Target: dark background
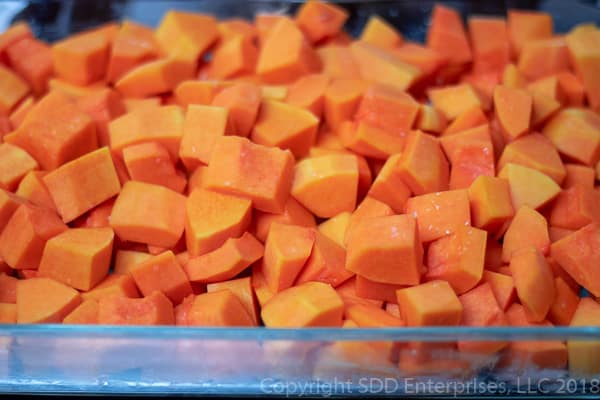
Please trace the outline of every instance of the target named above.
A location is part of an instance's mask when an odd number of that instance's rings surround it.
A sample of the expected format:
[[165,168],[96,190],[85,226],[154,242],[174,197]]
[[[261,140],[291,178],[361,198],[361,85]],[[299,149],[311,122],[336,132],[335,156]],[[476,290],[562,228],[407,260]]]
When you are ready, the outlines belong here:
[[[28,0],[10,2],[22,4],[23,10],[14,12],[13,20],[23,19],[30,23],[39,36],[49,41],[61,38],[72,32],[76,32],[108,21],[129,18],[152,26],[156,25],[166,10],[174,8],[212,13],[221,18],[237,16],[250,19],[258,12],[274,12],[293,13],[301,1],[252,0],[248,1],[240,0]],[[600,23],[600,1],[596,0],[409,0],[384,1],[335,1],[345,7],[351,12],[346,28],[352,33],[360,32],[370,14],[378,14],[400,29],[407,39],[423,41],[429,16],[434,3],[438,2],[446,4],[457,9],[465,16],[474,14],[495,15],[504,15],[508,8],[539,9],[549,12],[554,16],[555,30],[559,32],[565,32],[578,22],[585,21]],[[0,15],[2,12],[3,0],[0,0]]]

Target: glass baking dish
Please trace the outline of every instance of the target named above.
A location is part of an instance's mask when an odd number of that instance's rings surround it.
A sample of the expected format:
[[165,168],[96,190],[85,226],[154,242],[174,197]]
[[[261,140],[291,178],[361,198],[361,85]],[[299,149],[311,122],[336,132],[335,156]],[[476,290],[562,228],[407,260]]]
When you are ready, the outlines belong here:
[[[600,394],[600,376],[581,376],[566,369],[537,368],[533,360],[510,358],[508,349],[492,354],[460,352],[451,342],[508,342],[507,349],[560,341],[585,341],[600,346],[600,328],[466,328],[456,327],[377,329],[315,329],[213,328],[78,326],[56,325],[2,325],[0,329],[0,393],[187,394],[225,396],[336,396],[353,397],[401,395],[407,397],[514,395],[523,397],[570,396],[597,398]],[[154,26],[166,11],[172,8],[210,13],[222,18],[233,17],[252,18],[257,12],[292,13],[299,3],[290,1],[251,1],[221,0],[217,1],[115,0],[98,2],[91,0],[0,1],[0,31],[20,18],[29,22],[38,36],[50,41],[104,22],[126,18]],[[433,1],[406,0],[402,1],[341,1],[351,14],[346,27],[350,33],[357,33],[371,14],[378,14],[398,27],[408,39],[423,41]],[[554,0],[454,1],[444,2],[464,14],[502,14],[510,7],[542,9],[553,14],[556,32],[563,32],[580,22],[600,22],[600,10],[592,2]],[[390,349],[394,356],[391,360],[380,355]]]

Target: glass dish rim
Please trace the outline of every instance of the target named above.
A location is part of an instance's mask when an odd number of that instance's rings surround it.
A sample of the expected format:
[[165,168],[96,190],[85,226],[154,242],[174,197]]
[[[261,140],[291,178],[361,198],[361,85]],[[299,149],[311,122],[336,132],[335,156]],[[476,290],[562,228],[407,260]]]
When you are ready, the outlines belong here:
[[393,341],[404,342],[415,341],[428,342],[473,341],[483,340],[490,341],[600,340],[600,326],[570,327],[467,327],[463,326],[380,328],[287,328],[245,327],[191,327],[169,326],[125,326],[103,325],[99,326],[51,324],[24,325],[14,324],[0,324],[0,337],[38,337],[42,335],[46,338],[66,337],[98,339],[139,339],[160,340],[164,339],[193,340],[222,340],[267,342],[272,341],[328,342],[339,341]]

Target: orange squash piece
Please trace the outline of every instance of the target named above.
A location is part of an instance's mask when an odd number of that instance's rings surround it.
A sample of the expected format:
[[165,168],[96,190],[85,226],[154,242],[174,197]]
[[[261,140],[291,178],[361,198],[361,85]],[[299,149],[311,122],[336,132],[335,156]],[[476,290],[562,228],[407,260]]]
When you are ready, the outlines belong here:
[[113,268],[113,274],[128,275],[138,264],[152,256],[148,253],[139,251],[131,250],[117,250],[115,254],[115,258]]
[[324,119],[326,124],[335,131],[341,126],[343,122],[353,119],[367,85],[364,81],[357,79],[333,79],[326,90],[324,96]]
[[507,181],[500,178],[485,176],[480,176],[471,185],[468,190],[471,208],[472,222],[473,226],[493,232],[514,215],[514,211],[511,198],[509,185]]
[[260,263],[252,268],[251,282],[258,302],[261,308],[275,295],[269,288],[266,282],[262,273],[262,269]]
[[184,298],[192,293],[190,282],[187,277],[172,251],[166,251],[160,254],[143,261],[134,268],[131,272],[133,278],[142,295],[149,296],[155,291],[159,291],[169,298],[175,304],[179,304]]
[[425,83],[430,79],[448,63],[447,58],[435,50],[417,43],[407,42],[398,48],[393,50],[394,54],[404,61],[419,68],[422,73],[419,83]]
[[314,242],[310,256],[298,275],[295,281],[295,285],[300,285],[307,282],[316,281],[329,284],[334,287],[338,287],[351,278],[354,274],[345,268],[346,253],[344,248],[318,231],[314,233]]
[[360,275],[356,275],[354,285],[356,295],[362,298],[375,300],[384,301],[388,304],[397,303],[396,291],[407,286],[401,285],[377,282],[370,280]]
[[[565,179],[562,183],[562,187],[566,189],[575,185],[581,185],[588,188],[593,188],[597,175],[600,175],[596,173],[593,168],[586,166],[578,164],[570,163],[565,163],[564,166],[566,173]],[[600,164],[597,164],[597,169]]]
[[78,228],[65,231],[47,240],[38,270],[38,277],[48,277],[79,290],[87,291],[104,279],[108,272],[111,260],[114,234],[111,228]]
[[455,10],[440,4],[435,4],[431,15],[429,27],[427,32],[426,43],[428,47],[436,51],[448,59],[450,64],[457,65],[466,64],[472,60],[472,53],[468,38],[460,14]]
[[482,281],[489,285],[493,293],[497,303],[504,312],[516,301],[516,291],[512,277],[504,274],[486,270],[484,270],[482,276]]
[[247,232],[239,238],[231,238],[226,240],[223,245],[213,251],[190,259],[184,267],[186,273],[192,282],[202,282],[209,283],[216,282],[233,278],[263,256],[264,248],[262,244],[253,236]]
[[339,33],[348,17],[348,13],[344,8],[328,3],[315,0],[311,0],[302,5],[297,12],[295,20],[297,24],[313,44],[327,38],[332,37]]
[[120,183],[108,148],[104,147],[80,157],[65,164],[44,176],[43,180],[54,202],[59,213],[65,222],[69,222],[110,198],[119,193],[120,189]]
[[175,321],[172,302],[162,293],[157,291],[146,297],[138,299],[134,299],[125,297],[113,296],[105,297],[99,300],[98,305],[98,323],[109,325],[173,325]]
[[257,210],[254,211],[253,233],[259,240],[263,242],[265,241],[271,225],[275,222],[306,227],[315,227],[316,225],[314,215],[307,210],[290,195],[285,203],[283,212],[279,214],[268,213]]
[[[140,297],[136,284],[131,274],[122,274],[118,272],[115,266],[115,270],[91,290],[82,293],[81,295],[84,300],[92,299],[97,301],[102,298],[112,296],[116,296],[132,298],[136,298]],[[147,255],[146,259],[152,257],[150,254],[142,253]]]
[[23,178],[19,184],[19,186],[15,192],[16,195],[28,201],[37,206],[48,208],[52,210],[56,210],[56,206],[42,178],[46,175],[46,171],[29,171]]
[[468,292],[480,282],[483,273],[486,250],[487,232],[468,226],[459,226],[454,233],[436,240],[429,245],[427,256],[427,262],[428,270],[425,276],[426,280],[446,280],[458,295]]
[[570,229],[554,227],[550,226],[549,229],[549,233],[550,241],[553,243],[569,235],[574,232],[574,231]]
[[0,143],[0,189],[3,189],[13,191],[17,188],[21,180],[29,173],[38,167],[36,160],[31,157],[26,151],[18,147],[8,143]]
[[349,47],[344,45],[331,44],[318,47],[316,51],[320,59],[322,66],[322,73],[327,76],[333,79],[360,79],[360,73],[352,55],[352,53]]
[[258,326],[259,322],[258,307],[250,277],[246,277],[237,279],[214,283],[207,285],[206,289],[208,293],[225,290],[226,289],[231,291],[240,301],[252,319],[253,326]]
[[389,216],[394,215],[393,209],[387,204],[371,197],[367,195],[352,214],[347,228],[344,240],[344,244],[346,247],[352,230],[356,227],[363,221],[372,217]]
[[100,228],[110,226],[110,217],[114,203],[114,199],[109,199],[96,207],[87,214],[85,218],[79,219],[78,223],[73,224],[77,227]]
[[186,238],[187,250],[191,256],[198,256],[215,250],[222,246],[227,239],[241,236],[250,225],[252,205],[250,200],[234,196],[201,189],[195,189],[186,200]]
[[27,96],[26,98],[21,101],[18,105],[10,114],[8,119],[12,128],[17,129],[27,114],[31,109],[35,103],[35,99],[31,96]]
[[359,155],[383,160],[387,159],[390,155],[400,153],[404,145],[404,137],[393,134],[364,121],[355,122],[345,121],[338,129],[338,137],[344,147]]
[[247,137],[251,132],[258,114],[259,108],[261,104],[261,95],[259,87],[251,83],[240,82],[229,87],[225,88],[215,95],[211,105],[227,108],[232,125],[232,130],[237,135]]
[[296,158],[300,158],[306,155],[311,147],[314,143],[316,138],[319,121],[311,112],[300,107],[285,103],[271,100],[266,100],[262,104],[251,135],[252,141],[258,144],[290,150]]
[[48,88],[49,92],[57,91],[68,97],[70,100],[74,101],[78,99],[79,97],[86,96],[95,92],[104,90],[106,87],[104,81],[99,81],[88,85],[82,86],[72,83],[60,78],[56,77],[51,77],[48,81]]
[[196,296],[190,306],[187,316],[187,324],[190,326],[253,326],[254,323],[250,315],[238,297],[229,288],[206,293]]
[[187,107],[191,104],[202,105],[210,105],[217,93],[223,88],[220,82],[212,81],[207,81],[187,80],[180,83],[173,91],[178,104],[183,107]]
[[158,27],[155,32],[156,39],[162,51],[173,59],[177,59],[185,61],[189,63],[195,63],[204,53],[219,37],[217,23],[214,17],[207,15],[195,13],[171,10],[164,15]]
[[405,325],[402,319],[394,317],[381,308],[359,304],[349,306],[345,310],[345,317],[356,323],[357,327],[370,328],[400,327]]
[[81,303],[81,297],[77,291],[54,280],[47,278],[32,278],[30,279],[20,280],[17,285],[17,297],[16,301],[17,309],[17,323],[58,323]]
[[14,277],[10,276],[3,272],[4,273],[0,273],[0,303],[7,303],[16,304],[16,291],[18,279]]
[[222,192],[240,196],[252,200],[254,207],[262,211],[277,213],[283,211],[291,187],[293,176],[293,157],[290,152],[275,148],[271,148],[253,143],[246,139],[237,137],[225,136],[217,139],[209,164],[207,175],[207,188]]
[[468,191],[461,188],[461,190],[438,192],[413,197],[407,200],[406,207],[406,214],[415,219],[419,230],[419,237],[422,242],[428,242],[456,232],[459,227],[469,226],[471,224]]
[[516,64],[507,64],[502,73],[501,81],[500,83],[504,86],[510,88],[525,88],[527,85],[527,80],[525,76],[519,71],[515,65]]
[[129,175],[132,180],[163,186],[180,193],[183,191],[187,183],[185,177],[180,174],[176,169],[167,149],[162,145],[156,142],[148,142],[128,146],[122,149],[123,155],[123,159]]
[[457,133],[450,135],[444,135],[439,141],[450,162],[451,166],[449,186],[450,189],[460,189],[467,188],[480,176],[494,176],[495,172],[494,147],[488,124],[485,124]]
[[189,171],[194,171],[199,165],[208,164],[213,147],[215,142],[218,137],[234,133],[233,125],[229,117],[229,113],[226,108],[221,107],[193,104],[188,106],[183,126],[183,133],[179,153],[180,158]]
[[315,240],[315,231],[312,229],[298,226],[275,223],[271,225],[265,244],[264,260],[262,267],[262,271],[266,282],[272,292],[277,293],[292,286],[298,275],[310,256],[312,251]]
[[344,304],[344,307],[348,307],[352,305],[357,304],[370,305],[379,308],[383,307],[383,301],[364,298],[360,296],[356,293],[355,286],[356,277],[349,279],[340,285],[335,289],[341,298]]
[[487,123],[488,119],[482,110],[480,106],[475,106],[460,113],[448,126],[444,131],[442,135],[449,135],[467,130]]
[[[504,326],[508,324],[502,310],[499,306],[490,285],[486,283],[484,283],[458,297],[463,309],[461,323],[464,326],[480,327],[491,326]],[[507,342],[497,341],[478,342],[468,341],[458,341],[458,347],[459,351],[479,353],[482,354],[492,354],[507,346]]]
[[[545,341],[514,341],[509,343],[505,356],[506,363],[521,370],[529,368],[532,364],[540,368],[557,369],[562,369],[566,367],[567,363],[567,349],[563,341],[543,340]],[[524,307],[518,304],[514,304],[506,311],[506,316],[511,326],[526,327],[534,327],[539,328],[552,326],[549,322],[533,323],[528,320]]]
[[347,229],[349,225],[352,214],[349,212],[343,212],[324,221],[317,226],[318,231],[341,246],[345,248],[344,241]]
[[[585,341],[569,340],[567,343],[569,368],[569,372],[575,376],[582,377],[590,377],[597,376],[600,371],[600,348],[597,343],[590,341]],[[579,303],[571,321],[570,326],[575,327],[581,327],[585,326],[596,327],[600,324],[600,304],[589,298],[582,298]]]
[[202,165],[200,165],[193,170],[189,177],[187,189],[187,193],[189,194],[198,188],[205,188],[206,180],[206,173],[209,167]]
[[532,83],[528,89],[532,96],[532,108],[531,127],[532,129],[538,127],[554,114],[561,108],[561,103],[555,98],[543,92],[543,89],[539,88],[535,88]]
[[90,31],[71,36],[56,43],[52,47],[52,55],[54,70],[57,76],[73,84],[84,86],[104,78],[106,74],[111,44],[108,37],[104,33],[93,31]]
[[112,121],[109,125],[109,132],[111,147],[112,151],[120,154],[126,146],[154,141],[164,146],[169,152],[173,160],[177,159],[182,135],[183,133],[184,116],[180,107],[171,105],[172,106],[152,107],[146,107],[137,109],[126,114]]
[[534,80],[558,73],[569,71],[569,57],[567,45],[565,39],[560,37],[537,40],[527,42],[523,47],[519,57],[518,66],[519,71],[530,80]]
[[445,190],[448,188],[449,176],[449,165],[436,138],[419,131],[413,131],[407,138],[404,149],[398,162],[398,167],[400,175],[413,194],[418,195]]
[[399,171],[398,165],[401,155],[395,154],[388,158],[370,188],[368,194],[373,199],[378,200],[387,204],[397,213],[403,213],[406,203],[411,194],[410,190],[403,180]]
[[600,42],[600,30],[596,27],[592,25],[582,25],[577,27],[567,34],[565,38],[569,52],[571,64],[574,68],[584,87],[591,108],[597,112],[600,110],[600,79],[596,72],[600,66],[600,52],[599,48]]
[[538,170],[553,179],[557,184],[561,184],[565,178],[566,172],[565,168],[555,147],[547,138],[538,133],[531,133],[517,139],[506,145],[498,162],[498,169],[501,170],[506,164],[511,163],[517,164]]
[[9,265],[15,269],[32,269],[37,270],[39,265],[46,242],[51,238],[66,230],[66,226],[54,211],[26,204],[22,204],[11,216],[0,235],[0,257]]
[[446,129],[448,124],[447,120],[443,114],[433,106],[422,104],[420,107],[418,116],[415,125],[417,129],[430,133],[441,134]]
[[[596,250],[600,239],[600,226],[596,223],[592,223],[553,243],[550,248],[550,253],[553,259],[579,284],[596,296],[600,296],[600,287],[598,279],[598,273],[595,267],[597,259],[600,256]],[[577,248],[577,252],[572,250]]]
[[553,33],[553,25],[552,16],[546,12],[525,10],[509,9],[507,15],[508,33],[513,56],[519,56],[524,46],[529,42],[541,39],[550,39]]
[[494,91],[494,105],[496,114],[506,138],[509,142],[519,137],[528,131],[531,117],[532,103],[531,95],[520,89],[509,88],[502,86],[497,86]]
[[356,158],[350,155],[340,154],[333,154],[305,159],[297,163],[291,193],[299,202],[316,215],[323,218],[333,217],[341,212],[354,210],[356,203],[358,184],[358,167]]
[[139,98],[153,96],[168,92],[176,88],[181,82],[192,78],[194,71],[194,65],[190,65],[189,62],[174,58],[162,58],[144,63],[143,63],[124,74],[114,85],[117,90],[125,96]]
[[505,179],[509,182],[512,201],[514,208],[517,209],[524,205],[537,209],[548,203],[558,195],[560,191],[560,187],[548,176],[534,169],[516,164],[512,163],[507,163],[499,172],[498,177]]
[[[330,285],[320,282],[308,282],[292,287],[277,294],[262,307],[261,316],[265,326],[276,328],[323,327],[338,327],[342,326],[343,303],[340,297]],[[296,310],[291,315],[288,310]]]
[[468,21],[468,25],[470,41],[473,49],[473,71],[476,73],[481,73],[493,71],[497,72],[501,72],[510,60],[510,44],[506,20],[502,18],[492,17],[470,17]]
[[150,28],[132,21],[124,20],[121,25],[112,44],[107,70],[106,78],[108,82],[117,82],[121,77],[134,68],[142,63],[155,59],[159,53],[159,49],[154,36],[154,32]]
[[169,248],[175,245],[182,236],[185,223],[185,196],[164,187],[135,181],[129,181],[123,187],[114,205],[110,219],[111,226],[120,239],[144,243]]
[[443,114],[446,119],[453,120],[462,114],[477,107],[481,107],[481,101],[475,89],[469,83],[464,83],[462,84],[430,89],[427,93],[432,105]]
[[62,322],[65,324],[76,324],[80,325],[85,324],[98,324],[98,314],[99,306],[98,301],[92,299],[88,299],[90,300],[85,300],[65,317]]
[[41,95],[46,91],[49,78],[53,75],[53,70],[52,53],[50,46],[41,41],[28,37],[20,40],[9,46],[6,50],[6,54],[13,70],[26,80],[35,95]]
[[450,325],[457,325],[461,322],[463,308],[461,303],[449,284],[444,281],[433,281],[408,288],[400,289],[396,293],[401,316],[408,326],[427,326]]
[[373,281],[377,282],[404,285],[414,285],[419,283],[422,267],[423,249],[419,239],[416,221],[407,215],[367,218],[352,229],[347,240],[347,248],[346,269]]
[[124,105],[127,112],[130,112],[140,108],[151,107],[157,107],[162,104],[162,100],[156,96],[145,98],[144,99],[134,98],[125,98],[122,100]]
[[4,32],[0,34],[0,57],[4,62],[5,53],[7,48],[20,40],[25,38],[29,38],[34,37],[30,27],[27,22],[19,21],[9,26]]
[[553,204],[550,214],[549,221],[551,226],[556,227],[574,230],[579,229],[593,222],[600,223],[600,210],[597,206],[600,199],[600,193],[589,187],[579,184],[574,184],[573,186],[562,191],[557,197]]
[[17,321],[17,309],[16,304],[4,303],[0,303],[0,324],[15,324]]
[[534,247],[539,250],[542,254],[547,254],[549,249],[550,243],[547,221],[540,213],[528,206],[521,206],[517,211],[504,235],[502,254],[502,259],[505,263],[509,263],[514,253],[522,249],[530,247]]
[[401,91],[407,90],[420,78],[421,72],[419,68],[403,61],[399,56],[391,52],[368,43],[360,41],[355,41],[350,46],[355,62],[357,65],[362,78],[366,81],[378,84],[387,85]]
[[555,293],[554,280],[551,270],[541,252],[536,247],[524,247],[512,253],[510,264],[510,268],[518,296],[526,311],[527,318],[533,322],[540,322],[544,320],[554,300]]
[[570,159],[574,160],[589,166],[594,167],[600,158],[600,116],[589,110],[578,108],[568,108],[561,111],[550,119],[543,128],[542,133],[548,137],[556,147],[559,152]]
[[267,35],[261,47],[256,67],[256,73],[264,83],[275,84],[290,83],[300,76],[317,71],[320,67],[320,60],[300,29],[293,21],[287,18],[281,18],[274,25]]
[[578,306],[580,299],[577,293],[560,277],[556,277],[554,280],[555,292],[555,297],[548,314],[548,320],[557,325],[568,326]]
[[99,147],[110,146],[109,128],[108,128],[110,121],[124,114],[126,109],[121,97],[118,92],[108,88],[101,90],[95,91],[89,94],[79,97],[76,101],[78,107],[89,115],[95,123]]
[[209,76],[218,80],[231,79],[253,73],[258,57],[259,51],[252,38],[239,35],[223,42],[213,51],[211,62],[209,69]]
[[356,121],[363,121],[390,133],[404,138],[415,122],[418,114],[420,106],[408,93],[383,85],[371,85],[364,94],[354,117]]
[[582,83],[578,77],[574,74],[567,71],[563,71],[556,75],[558,79],[560,88],[563,93],[565,97],[566,104],[573,106],[582,106],[585,94],[585,90]]
[[324,102],[324,95],[326,90],[329,85],[330,79],[326,74],[311,74],[300,78],[289,87],[285,101],[289,104],[304,108],[312,113],[316,118],[321,118],[323,112]]
[[97,145],[97,140],[94,123],[86,114],[81,111],[64,95],[56,91],[52,91],[35,104],[16,131],[4,137],[5,142],[16,145],[24,149],[38,162],[42,169],[52,170],[67,162],[96,149]]
[[371,15],[368,20],[360,35],[360,40],[382,48],[391,49],[400,46],[403,42],[403,38],[401,33],[383,19],[376,15]]

